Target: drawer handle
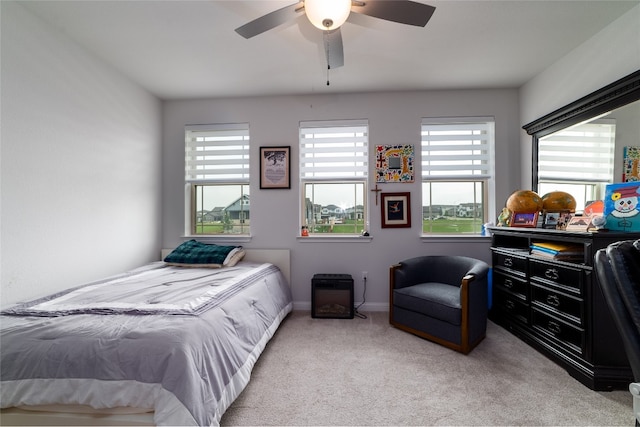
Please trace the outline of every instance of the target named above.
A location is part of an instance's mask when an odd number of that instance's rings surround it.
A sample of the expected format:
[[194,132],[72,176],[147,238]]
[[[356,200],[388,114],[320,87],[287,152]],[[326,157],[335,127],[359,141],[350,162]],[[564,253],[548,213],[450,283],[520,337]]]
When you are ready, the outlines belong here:
[[513,301],[507,300],[505,303],[505,305],[506,309],[510,311],[514,309],[515,307],[515,303]]
[[544,274],[547,279],[556,280],[560,279],[559,278],[559,273],[557,269],[553,268],[550,268],[546,270]]
[[559,324],[558,323],[553,321],[549,321],[547,326],[548,330],[549,330],[555,334],[559,334],[561,332],[561,328]]
[[547,295],[547,296],[546,300],[548,304],[556,308],[560,306],[560,298],[556,295]]
[[512,267],[513,265],[513,259],[511,258],[505,258],[504,261],[504,266],[508,267]]
[[509,288],[507,289],[512,289],[514,285],[511,279],[505,279],[504,282],[504,287]]

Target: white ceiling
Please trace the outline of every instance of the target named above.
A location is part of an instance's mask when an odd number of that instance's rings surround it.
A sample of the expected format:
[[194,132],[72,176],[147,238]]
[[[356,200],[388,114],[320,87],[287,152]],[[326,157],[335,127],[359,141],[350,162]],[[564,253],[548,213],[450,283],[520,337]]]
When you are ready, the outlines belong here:
[[520,86],[638,4],[640,0],[570,0],[499,0],[419,0],[437,8],[426,27],[412,27],[352,13],[348,22],[342,26],[345,62],[344,67],[329,71],[330,85],[326,86],[327,72],[321,32],[311,25],[303,15],[288,23],[248,40],[235,33],[234,29],[266,13],[296,2],[263,0],[246,1],[186,0],[126,0],[122,1],[29,1],[22,4],[158,97],[166,99],[402,90],[443,89],[509,88]]

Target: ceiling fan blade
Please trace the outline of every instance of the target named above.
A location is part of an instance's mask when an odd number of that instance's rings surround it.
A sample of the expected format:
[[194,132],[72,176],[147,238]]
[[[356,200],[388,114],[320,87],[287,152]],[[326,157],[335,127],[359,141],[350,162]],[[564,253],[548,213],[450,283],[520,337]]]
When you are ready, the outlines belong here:
[[427,23],[435,11],[435,7],[408,0],[366,0],[364,1],[353,1],[352,8],[350,11],[386,20],[409,25],[424,27]]
[[236,32],[247,39],[253,37],[280,25],[290,20],[295,18],[297,13],[303,10],[303,2],[298,2],[298,3],[287,6],[262,16],[236,29]]
[[323,36],[324,44],[328,67],[329,69],[333,69],[344,66],[343,43],[340,28],[330,31],[324,31]]

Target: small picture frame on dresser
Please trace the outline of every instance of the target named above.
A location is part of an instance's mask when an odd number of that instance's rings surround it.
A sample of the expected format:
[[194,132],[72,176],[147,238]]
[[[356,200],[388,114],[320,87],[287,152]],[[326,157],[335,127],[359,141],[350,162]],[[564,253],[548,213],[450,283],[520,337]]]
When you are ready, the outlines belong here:
[[556,229],[557,224],[560,216],[560,212],[553,212],[543,211],[542,218],[543,216],[543,221],[542,228],[549,229]]
[[565,229],[568,231],[587,231],[592,225],[592,218],[588,215],[584,216],[580,216],[576,215],[577,216],[572,216]]
[[561,211],[559,216],[557,220],[556,227],[554,227],[558,230],[566,230],[567,225],[571,219],[572,215],[570,211]]
[[511,227],[528,227],[535,228],[537,224],[538,216],[538,212],[530,213],[526,213],[514,212],[512,215],[510,223],[509,223]]

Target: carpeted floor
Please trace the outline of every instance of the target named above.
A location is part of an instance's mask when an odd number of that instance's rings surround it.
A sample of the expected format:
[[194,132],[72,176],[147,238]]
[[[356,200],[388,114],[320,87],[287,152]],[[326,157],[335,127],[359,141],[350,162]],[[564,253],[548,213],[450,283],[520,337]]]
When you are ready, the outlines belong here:
[[255,365],[250,383],[222,418],[221,425],[367,426],[372,425],[491,425],[546,426],[569,425],[574,426],[633,425],[632,399],[629,391],[593,392],[571,377],[561,368],[502,328],[490,322],[485,340],[467,356],[393,328],[387,323],[387,312],[366,313],[368,319],[312,319],[309,312],[293,312],[283,323]]

